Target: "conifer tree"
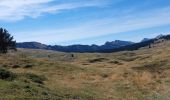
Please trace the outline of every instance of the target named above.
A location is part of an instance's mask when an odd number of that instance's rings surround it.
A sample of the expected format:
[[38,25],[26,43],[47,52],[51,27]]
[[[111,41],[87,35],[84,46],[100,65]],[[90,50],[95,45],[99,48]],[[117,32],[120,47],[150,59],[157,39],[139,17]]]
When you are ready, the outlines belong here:
[[7,53],[9,49],[10,50],[16,50],[16,41],[12,40],[14,39],[13,36],[11,36],[7,30],[2,28],[0,28],[0,53]]

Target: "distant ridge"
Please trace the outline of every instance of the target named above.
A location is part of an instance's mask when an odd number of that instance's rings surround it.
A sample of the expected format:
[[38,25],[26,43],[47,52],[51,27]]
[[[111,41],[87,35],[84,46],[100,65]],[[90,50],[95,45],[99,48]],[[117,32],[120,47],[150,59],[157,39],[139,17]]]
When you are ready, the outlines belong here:
[[20,48],[37,49],[51,50],[65,52],[74,52],[83,53],[87,52],[92,53],[96,52],[103,53],[117,52],[122,51],[130,51],[137,50],[143,47],[147,47],[146,46],[150,47],[150,45],[154,44],[161,41],[158,40],[170,40],[170,35],[160,35],[152,39],[144,38],[141,42],[137,43],[129,42],[131,41],[126,41],[116,40],[111,42],[107,42],[103,45],[99,46],[99,45],[92,44],[94,45],[74,45],[66,46],[54,45],[54,46],[42,44],[37,42],[29,42],[17,43],[17,47]]
[[146,40],[148,41],[143,41],[138,43],[130,44],[132,45],[123,46],[118,48],[107,50],[100,51],[98,52],[108,53],[113,52],[126,51],[130,51],[137,50],[143,47],[147,47],[148,45],[148,48],[151,48],[151,44],[152,45],[163,42],[168,41],[170,40],[170,35],[160,35],[152,39]]
[[74,45],[66,46],[54,45],[54,46],[42,44],[37,42],[29,42],[17,43],[17,47],[20,48],[36,49],[40,49],[51,50],[65,52],[96,52],[106,50],[108,50],[121,47],[124,46],[134,44],[133,42],[127,41],[116,40],[111,42],[106,42],[105,44],[100,46],[98,45]]

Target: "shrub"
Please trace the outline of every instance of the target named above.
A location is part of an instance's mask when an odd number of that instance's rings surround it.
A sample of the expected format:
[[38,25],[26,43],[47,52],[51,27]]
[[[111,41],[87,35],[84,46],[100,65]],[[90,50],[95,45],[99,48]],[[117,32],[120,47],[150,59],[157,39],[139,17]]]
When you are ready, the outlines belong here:
[[136,56],[129,57],[127,56],[123,56],[121,57],[120,57],[117,59],[128,62],[133,61],[134,61],[139,58]]
[[8,65],[4,64],[3,63],[2,67],[8,67]]
[[15,74],[11,72],[4,69],[0,69],[0,79],[5,80],[13,81],[12,80],[17,76]]
[[168,67],[170,66],[166,65],[168,61],[164,60],[166,61],[153,61],[149,63],[145,63],[139,66],[131,68],[139,71],[140,71],[144,70],[152,72],[156,72],[160,73],[160,72],[165,70],[170,68]]
[[109,75],[105,73],[103,73],[100,75],[104,78],[105,78],[109,77]]
[[116,60],[112,60],[114,61],[110,61],[109,63],[117,64],[118,65],[122,65],[122,63]]
[[109,59],[103,58],[95,58],[97,59],[92,59],[88,61],[91,63],[93,63],[100,62],[108,60]]
[[21,66],[19,65],[13,65],[12,68],[19,68]]
[[30,79],[32,79],[30,80],[36,83],[43,84],[43,80],[44,81],[47,79],[43,76],[39,76],[31,73],[26,74],[26,77]]
[[32,68],[34,66],[29,64],[27,65],[25,65],[24,68]]

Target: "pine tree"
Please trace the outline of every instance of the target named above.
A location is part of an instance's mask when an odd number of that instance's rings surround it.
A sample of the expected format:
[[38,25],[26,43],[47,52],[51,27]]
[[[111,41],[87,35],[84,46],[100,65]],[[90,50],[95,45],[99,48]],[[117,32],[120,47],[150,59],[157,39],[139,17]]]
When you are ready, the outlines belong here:
[[0,53],[7,53],[9,49],[10,50],[16,50],[16,41],[12,40],[14,39],[13,36],[10,35],[6,29],[0,28]]

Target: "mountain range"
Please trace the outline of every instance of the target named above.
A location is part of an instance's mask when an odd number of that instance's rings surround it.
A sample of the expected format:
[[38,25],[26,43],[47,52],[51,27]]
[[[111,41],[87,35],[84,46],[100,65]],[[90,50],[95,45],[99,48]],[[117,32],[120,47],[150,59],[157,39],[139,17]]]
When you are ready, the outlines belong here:
[[38,49],[51,50],[65,52],[82,52],[80,53],[89,52],[105,52],[103,53],[111,52],[115,52],[129,50],[136,50],[142,47],[149,46],[159,40],[168,40],[170,39],[170,35],[160,35],[152,39],[144,38],[141,42],[137,43],[132,42],[130,41],[126,41],[116,40],[111,42],[107,42],[103,45],[94,45],[96,44],[90,45],[75,45],[63,46],[57,45],[51,46],[53,45],[48,45],[37,42],[29,42],[17,43],[17,48],[21,48],[34,49]]
[[51,50],[65,52],[96,52],[106,50],[108,50],[121,47],[122,46],[124,46],[133,44],[135,43],[128,41],[124,41],[116,40],[111,42],[107,42],[103,45],[99,45],[101,46],[97,45],[93,44],[94,45],[78,45],[62,46],[58,45],[50,46],[52,45],[47,45],[37,42],[29,42],[17,43],[17,47],[20,48],[36,49],[40,49]]

